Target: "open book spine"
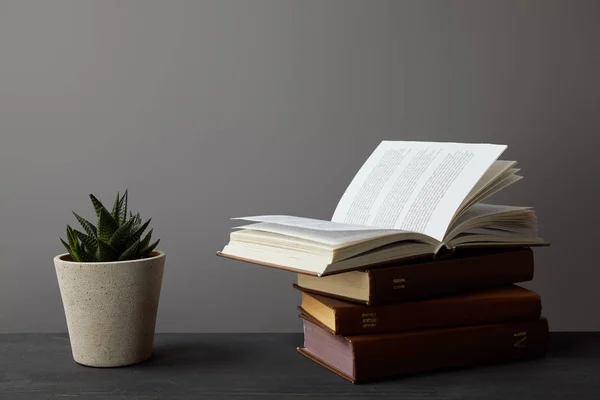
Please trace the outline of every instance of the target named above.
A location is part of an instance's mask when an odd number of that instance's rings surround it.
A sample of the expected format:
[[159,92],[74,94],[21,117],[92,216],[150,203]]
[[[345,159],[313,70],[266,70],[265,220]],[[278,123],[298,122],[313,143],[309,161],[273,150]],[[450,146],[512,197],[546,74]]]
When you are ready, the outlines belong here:
[[444,258],[450,256],[454,254],[457,248],[446,243],[440,243],[435,249],[433,254],[433,258],[436,259]]

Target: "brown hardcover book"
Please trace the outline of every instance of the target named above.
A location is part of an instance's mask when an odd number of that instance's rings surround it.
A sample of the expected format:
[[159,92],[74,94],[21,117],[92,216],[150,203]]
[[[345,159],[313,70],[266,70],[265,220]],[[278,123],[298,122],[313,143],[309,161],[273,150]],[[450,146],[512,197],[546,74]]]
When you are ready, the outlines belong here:
[[541,298],[537,293],[514,285],[508,287],[463,295],[377,306],[369,306],[352,303],[316,294],[302,293],[302,302],[299,308],[303,317],[331,332],[340,335],[354,335],[405,331],[410,330],[496,323],[521,320],[531,320],[541,317]]
[[355,336],[336,336],[307,320],[304,320],[304,348],[298,348],[298,352],[353,383],[358,383],[385,379],[402,375],[426,372],[455,367],[462,367],[503,362],[511,360],[538,357],[545,354],[548,340],[548,323],[544,317],[535,320],[507,323],[415,331],[389,334],[375,334]]
[[533,251],[528,247],[514,250],[496,251],[472,251],[458,252],[453,256],[445,259],[419,262],[361,271],[352,271],[329,276],[319,277],[302,274],[297,275],[297,286],[305,291],[372,305],[376,305],[436,297],[500,287],[533,279],[534,269]]

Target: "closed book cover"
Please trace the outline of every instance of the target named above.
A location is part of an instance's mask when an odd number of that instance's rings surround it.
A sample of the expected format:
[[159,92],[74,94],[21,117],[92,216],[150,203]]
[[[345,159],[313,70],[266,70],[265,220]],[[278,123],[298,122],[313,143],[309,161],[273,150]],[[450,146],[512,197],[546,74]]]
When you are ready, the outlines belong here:
[[408,263],[400,265],[369,269],[362,271],[353,271],[321,277],[298,274],[297,286],[306,291],[370,305],[377,305],[444,296],[493,288],[532,280],[534,273],[534,261],[533,252],[529,247],[510,250],[469,250],[461,251],[448,258]]
[[544,317],[533,320],[498,324],[478,325],[474,326],[423,330],[398,333],[351,336],[340,336],[334,335],[308,320],[304,320],[304,348],[298,348],[298,352],[342,377],[354,383],[370,382],[410,374],[421,373],[450,368],[488,364],[543,356],[546,352],[548,340],[548,323]]
[[332,333],[340,335],[356,335],[374,333],[382,333],[441,327],[450,327],[535,319],[540,317],[542,308],[540,296],[535,292],[515,285],[511,286],[466,294],[432,299],[375,306],[362,305],[320,295],[303,292],[300,309],[302,316],[321,326]]

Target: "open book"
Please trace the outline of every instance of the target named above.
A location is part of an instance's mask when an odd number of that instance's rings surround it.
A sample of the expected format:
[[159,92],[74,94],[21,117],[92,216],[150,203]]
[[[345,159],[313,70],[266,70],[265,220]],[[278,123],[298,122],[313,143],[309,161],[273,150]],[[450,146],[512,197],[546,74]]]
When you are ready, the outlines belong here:
[[421,142],[384,141],[375,150],[359,170],[340,200],[331,221],[281,215],[270,215],[236,218],[254,223],[234,228],[229,242],[219,255],[263,265],[319,276],[382,264],[393,261],[438,254],[458,247],[477,246],[532,246],[546,244],[537,234],[537,220],[533,208],[483,204],[483,200],[522,178],[517,173],[516,162],[498,160],[507,145]]

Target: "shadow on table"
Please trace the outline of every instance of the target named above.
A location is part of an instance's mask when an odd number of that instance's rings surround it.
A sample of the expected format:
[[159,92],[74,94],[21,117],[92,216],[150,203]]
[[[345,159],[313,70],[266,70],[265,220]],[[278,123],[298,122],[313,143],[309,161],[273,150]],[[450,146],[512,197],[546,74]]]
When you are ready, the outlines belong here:
[[[552,356],[560,356],[566,354],[572,355],[593,353],[600,354],[600,337],[591,332],[583,332],[575,334],[564,332],[553,332],[550,336],[548,347],[548,354]],[[595,343],[597,346],[590,346],[591,343]]]
[[152,357],[139,366],[151,368],[178,366],[179,367],[192,366],[215,365],[231,363],[245,356],[239,349],[234,349],[224,344],[207,343],[199,339],[190,338],[176,343],[155,343]]

